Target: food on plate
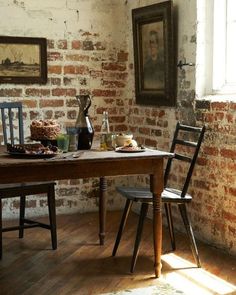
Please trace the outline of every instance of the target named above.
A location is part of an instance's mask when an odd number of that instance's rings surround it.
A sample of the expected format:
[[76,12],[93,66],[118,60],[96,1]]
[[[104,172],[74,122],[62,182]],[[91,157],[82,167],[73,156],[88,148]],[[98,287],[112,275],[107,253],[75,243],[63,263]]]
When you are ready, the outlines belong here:
[[36,140],[56,140],[57,137],[61,130],[60,126],[57,121],[52,119],[47,119],[49,120],[33,120],[31,123],[30,127],[31,135],[31,139]]
[[143,151],[146,149],[142,146],[138,146],[137,142],[134,140],[127,140],[123,146],[117,148],[116,151],[123,151],[130,152],[139,151]]
[[123,146],[126,147],[138,147],[138,145],[136,141],[137,140],[129,139],[125,141]]
[[49,154],[53,154],[58,153],[58,148],[55,146],[50,145],[46,147],[41,144],[16,144],[10,145],[12,144],[7,144],[7,151],[11,153],[16,153],[25,154],[36,155]]
[[117,135],[116,138],[116,142],[117,146],[124,146],[127,140],[132,140],[133,136],[132,134],[127,134],[121,133]]

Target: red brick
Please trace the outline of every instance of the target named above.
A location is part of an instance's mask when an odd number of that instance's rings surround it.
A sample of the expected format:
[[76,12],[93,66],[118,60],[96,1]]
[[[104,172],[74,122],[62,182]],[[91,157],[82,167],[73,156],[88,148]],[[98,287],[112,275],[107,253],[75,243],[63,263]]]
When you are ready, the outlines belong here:
[[228,110],[229,106],[230,105],[226,102],[212,102],[211,105],[211,109],[214,110],[219,110],[223,111]]
[[30,111],[29,114],[30,120],[33,120],[38,118],[39,116],[39,112],[35,111]]
[[218,156],[219,152],[218,148],[214,147],[205,146],[203,147],[203,151],[206,155],[217,156]]
[[63,107],[64,105],[64,101],[60,99],[61,100],[57,99],[43,99],[45,100],[40,100],[39,106],[41,107],[39,108],[48,107]]
[[199,180],[194,180],[194,187],[196,187],[200,189],[203,189],[208,191],[210,186],[208,182],[207,181]]
[[145,144],[146,146],[155,147],[157,146],[157,141],[155,140],[149,139],[145,139]]
[[88,66],[83,65],[77,66],[67,65],[69,66],[65,66],[64,69],[64,74],[81,74],[86,75],[84,74],[89,74],[89,70]]
[[37,101],[30,99],[32,100],[22,100],[23,107],[32,108],[36,108],[37,106]]
[[152,129],[151,132],[151,136],[155,138],[156,137],[162,137],[162,130],[158,129]]
[[236,197],[236,188],[229,187],[228,190],[230,194]]
[[82,46],[83,50],[90,51],[94,50],[95,49],[94,46],[93,42],[90,40],[85,40],[84,42],[83,40]]
[[232,102],[230,102],[229,106],[230,110],[236,111],[236,103]]
[[215,118],[214,119],[214,114],[210,113],[206,113],[205,115],[204,113],[204,118],[205,122],[209,122],[210,123],[214,122]]
[[103,86],[111,88],[123,88],[127,85],[123,82],[119,81],[109,81],[103,80],[102,83]]
[[109,98],[111,97],[107,98],[104,98],[104,100],[105,104],[110,105],[112,105],[114,103],[115,99],[113,98]]
[[139,130],[140,134],[150,135],[150,129],[148,128],[140,127]]
[[88,62],[90,58],[88,55],[76,54],[69,54],[67,55],[66,56],[66,60],[73,61],[86,61]]
[[236,215],[231,213],[224,210],[222,211],[223,215],[223,219],[224,219],[228,221],[234,223],[232,222],[236,222]]
[[92,33],[88,32],[89,31],[84,31],[82,34],[82,36],[88,37],[92,36]]
[[116,99],[116,105],[120,107],[120,106],[124,106],[124,99],[118,99],[120,98]]
[[118,71],[125,71],[126,69],[126,64],[122,63],[102,63],[102,68],[103,70]]
[[117,61],[120,62],[124,62],[128,61],[128,52],[121,51],[117,53]]
[[65,86],[72,85],[72,84],[74,80],[74,78],[68,77],[64,77],[63,79],[63,83]]
[[94,97],[95,96],[99,97],[102,96],[107,97],[112,96],[116,96],[116,91],[114,90],[108,90],[98,89],[94,89],[92,93]]
[[159,114],[158,115],[159,118],[161,118],[165,116],[166,114],[164,110],[160,110]]
[[142,126],[144,121],[144,117],[133,117],[133,124],[137,125]]
[[119,80],[126,81],[128,76],[128,73],[126,72],[103,72],[105,71],[101,72],[107,77],[111,78],[115,80]]
[[215,120],[218,121],[222,121],[224,118],[225,113],[223,112],[216,112],[215,115]]
[[72,49],[81,49],[81,41],[77,40],[73,40],[72,43]]
[[55,119],[61,118],[65,116],[65,112],[63,111],[55,111]]
[[234,150],[224,148],[220,150],[221,157],[222,156],[226,158],[229,158],[236,159],[236,151]]
[[207,159],[202,157],[198,157],[197,162],[198,165],[202,166],[206,166],[208,164],[208,160]]
[[94,44],[94,49],[97,50],[105,50],[106,48],[105,43],[103,43],[99,41]]
[[75,110],[71,110],[73,111],[67,111],[67,119],[76,119],[77,118],[77,114]]
[[48,61],[56,61],[60,60],[61,61],[63,57],[62,57],[61,53],[57,52],[49,52],[48,51],[47,56]]
[[92,70],[90,72],[91,77],[94,78],[102,78],[104,76],[104,72],[100,71]]
[[156,124],[156,120],[151,118],[148,118],[147,116],[146,120],[146,124],[148,125],[155,126]]
[[57,88],[52,90],[52,95],[55,96],[68,96],[75,97],[76,95],[76,89],[72,88],[65,89],[61,88]]
[[61,84],[61,79],[59,78],[53,78],[55,77],[51,78],[50,77],[51,85],[55,85],[60,86]]
[[48,110],[44,112],[44,118],[47,119],[52,119],[53,117],[53,111],[52,110]]
[[78,108],[79,105],[77,99],[73,98],[75,99],[67,99],[66,102],[66,106],[69,107]]
[[114,128],[116,129],[113,131],[118,132],[126,132],[128,129],[126,124],[122,124],[120,125],[116,125]]
[[126,117],[124,116],[110,116],[109,118],[109,122],[112,123],[125,123],[126,119]]
[[67,49],[67,40],[58,40],[57,45],[58,48],[61,49]]
[[48,69],[48,73],[51,74],[61,74],[62,72],[62,67],[58,65],[54,65],[56,66],[49,66]]
[[33,88],[32,88],[28,88],[25,90],[25,94],[28,96],[41,96],[39,97],[45,96],[49,96],[50,94],[50,89]]
[[56,208],[63,207],[64,207],[64,199],[56,199]]
[[0,97],[17,97],[22,96],[22,89],[13,88],[11,89],[0,89]]
[[54,40],[51,40],[47,39],[47,46],[49,49],[53,49],[54,47]]
[[230,123],[234,123],[234,118],[233,114],[226,114],[226,118],[229,124]]

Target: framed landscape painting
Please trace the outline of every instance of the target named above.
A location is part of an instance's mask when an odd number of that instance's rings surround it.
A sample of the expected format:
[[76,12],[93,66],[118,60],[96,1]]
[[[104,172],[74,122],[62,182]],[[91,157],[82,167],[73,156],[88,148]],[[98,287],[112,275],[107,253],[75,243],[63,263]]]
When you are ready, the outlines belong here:
[[16,37],[0,36],[0,83],[17,83],[28,84],[34,83],[45,84],[47,81],[47,40],[44,38]]
[[172,1],[167,1],[156,4],[132,10],[133,34],[135,78],[135,86],[136,100],[137,104],[167,106],[174,106],[176,103],[176,71],[177,67],[176,63],[175,52],[173,28],[173,12]]

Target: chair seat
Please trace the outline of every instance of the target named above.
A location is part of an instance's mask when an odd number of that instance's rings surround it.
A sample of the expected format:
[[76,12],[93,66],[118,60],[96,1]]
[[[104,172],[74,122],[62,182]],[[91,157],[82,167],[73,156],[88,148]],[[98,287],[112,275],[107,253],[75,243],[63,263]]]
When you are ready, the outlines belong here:
[[[148,188],[142,187],[116,187],[117,191],[122,195],[128,199],[129,199],[135,202],[150,203],[152,202],[152,194]],[[181,191],[176,189],[169,188],[165,188],[162,194],[162,201],[167,203],[170,202],[183,203],[187,202],[191,202],[192,198],[191,195],[187,194],[186,193],[185,197],[181,197]]]
[[49,186],[54,186],[55,184],[55,182],[27,182],[25,183],[16,183],[4,184],[0,184],[0,196],[1,198],[16,197],[17,195],[28,194],[45,193],[47,190]]

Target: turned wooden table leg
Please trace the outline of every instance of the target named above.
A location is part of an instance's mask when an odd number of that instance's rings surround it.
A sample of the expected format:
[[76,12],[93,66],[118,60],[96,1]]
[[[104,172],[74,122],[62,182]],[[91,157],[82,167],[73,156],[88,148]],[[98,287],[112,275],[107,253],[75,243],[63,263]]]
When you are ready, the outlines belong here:
[[160,277],[161,273],[161,269],[162,265],[161,264],[162,242],[162,224],[161,195],[163,191],[164,184],[163,177],[163,159],[160,159],[158,164],[156,165],[156,169],[154,174],[150,176],[150,186],[151,190],[153,193],[153,230],[154,252],[154,265],[155,273],[156,277]]
[[105,231],[106,213],[106,198],[107,182],[105,177],[101,177],[100,180],[100,187],[99,206],[99,231],[100,245],[104,245],[105,237]]

